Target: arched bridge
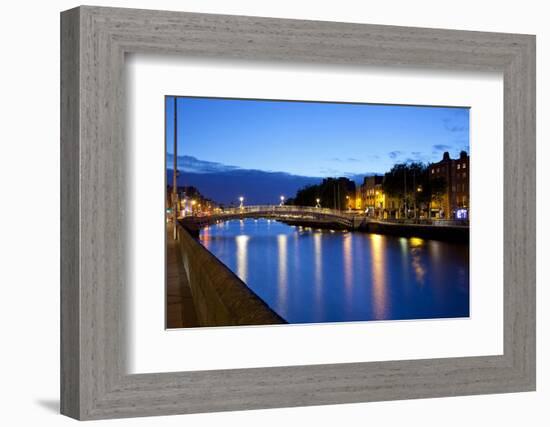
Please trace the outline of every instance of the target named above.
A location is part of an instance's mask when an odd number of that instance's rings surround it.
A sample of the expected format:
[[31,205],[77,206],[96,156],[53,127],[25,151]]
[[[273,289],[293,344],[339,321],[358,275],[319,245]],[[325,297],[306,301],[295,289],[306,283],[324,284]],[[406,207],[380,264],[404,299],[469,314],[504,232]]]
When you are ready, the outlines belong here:
[[180,220],[182,224],[194,229],[201,228],[221,221],[225,221],[233,219],[254,218],[268,218],[297,224],[302,223],[306,225],[333,225],[352,229],[357,227],[357,221],[362,221],[365,217],[346,212],[333,209],[286,205],[281,206],[267,205],[259,205],[257,206],[247,206],[236,208],[231,208],[222,210],[206,215],[189,215]]

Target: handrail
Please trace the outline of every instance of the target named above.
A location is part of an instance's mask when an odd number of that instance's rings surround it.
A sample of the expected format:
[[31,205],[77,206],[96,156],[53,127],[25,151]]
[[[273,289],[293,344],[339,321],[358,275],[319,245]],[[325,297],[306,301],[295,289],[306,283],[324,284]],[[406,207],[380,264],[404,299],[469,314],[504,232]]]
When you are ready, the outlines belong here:
[[[347,218],[355,216],[353,213],[327,208],[320,208],[308,206],[303,206],[285,205],[281,206],[275,205],[249,205],[251,206],[246,206],[234,208],[227,208],[213,214],[214,216],[235,215],[253,213],[303,213],[320,214],[336,216]],[[191,214],[190,216],[201,216]]]

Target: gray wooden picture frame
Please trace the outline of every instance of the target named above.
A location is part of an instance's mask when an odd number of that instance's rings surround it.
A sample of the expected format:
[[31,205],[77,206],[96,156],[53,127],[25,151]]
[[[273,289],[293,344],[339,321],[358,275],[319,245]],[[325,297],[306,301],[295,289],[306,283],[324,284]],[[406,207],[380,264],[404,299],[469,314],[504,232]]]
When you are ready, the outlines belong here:
[[[535,36],[525,35],[354,24],[82,6],[61,13],[61,412],[78,420],[299,406],[535,390]],[[125,281],[128,276],[126,233],[124,225],[126,176],[124,60],[127,53],[177,54],[197,57],[236,58],[331,64],[409,66],[457,70],[487,70],[503,72],[504,84],[504,308],[504,355],[493,356],[394,361],[128,375],[126,369]]]

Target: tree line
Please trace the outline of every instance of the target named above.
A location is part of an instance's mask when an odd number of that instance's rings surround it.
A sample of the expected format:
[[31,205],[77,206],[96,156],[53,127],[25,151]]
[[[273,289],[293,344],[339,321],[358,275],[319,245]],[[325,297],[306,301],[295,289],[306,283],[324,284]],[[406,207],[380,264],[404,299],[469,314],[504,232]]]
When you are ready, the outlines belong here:
[[296,196],[287,200],[286,204],[301,206],[319,206],[342,210],[347,209],[350,202],[350,197],[354,197],[356,186],[355,182],[345,177],[338,178],[325,178],[320,184],[307,186],[297,191]]
[[[429,208],[432,200],[440,201],[447,190],[447,183],[444,177],[430,177],[429,166],[419,162],[395,164],[389,172],[385,173],[382,182],[382,190],[386,196],[400,200],[402,209],[414,209]],[[342,210],[354,205],[356,185],[353,181],[345,177],[338,178],[325,178],[320,184],[307,186],[297,191],[295,197],[287,199],[287,204],[301,206],[319,206]]]

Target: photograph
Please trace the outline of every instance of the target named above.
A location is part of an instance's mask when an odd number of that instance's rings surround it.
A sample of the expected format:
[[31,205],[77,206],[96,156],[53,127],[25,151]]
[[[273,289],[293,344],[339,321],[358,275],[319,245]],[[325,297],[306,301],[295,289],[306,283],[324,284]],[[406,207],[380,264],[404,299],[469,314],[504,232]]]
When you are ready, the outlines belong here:
[[165,196],[166,328],[270,325],[461,318],[470,317],[469,243],[470,197],[470,109],[466,106],[399,105],[298,100],[245,99],[166,95],[165,104],[166,192]]

